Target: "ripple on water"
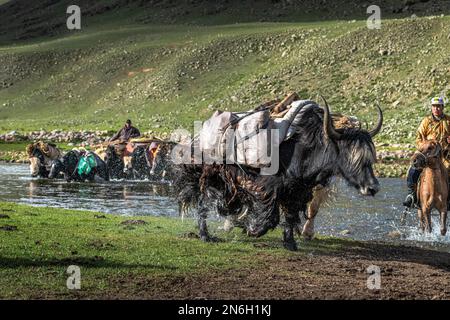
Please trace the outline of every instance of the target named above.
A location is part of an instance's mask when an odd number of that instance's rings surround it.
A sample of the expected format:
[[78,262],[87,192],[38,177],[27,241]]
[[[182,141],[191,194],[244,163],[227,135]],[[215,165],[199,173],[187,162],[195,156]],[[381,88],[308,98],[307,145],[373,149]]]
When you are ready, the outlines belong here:
[[[30,178],[28,165],[0,164],[0,200],[10,201],[37,206],[47,206],[74,209],[98,211],[113,214],[130,216],[137,215],[150,215],[178,217],[178,204],[170,197],[173,188],[168,183],[154,183],[146,181],[114,181],[99,183],[69,183],[59,180],[54,181]],[[403,210],[402,203],[406,190],[405,181],[401,179],[380,179],[380,192],[374,197],[363,197],[354,188],[350,188],[340,180],[336,181],[336,195],[329,205],[321,208],[316,220],[316,231],[321,234],[367,241],[374,240],[388,241],[397,243],[425,245],[445,250],[450,252],[450,234],[444,237],[440,236],[438,217],[433,215],[433,233],[429,235],[423,235],[417,228],[418,223],[415,212],[408,215],[404,225],[400,221]],[[393,238],[388,235],[394,232],[398,234],[399,238]]]

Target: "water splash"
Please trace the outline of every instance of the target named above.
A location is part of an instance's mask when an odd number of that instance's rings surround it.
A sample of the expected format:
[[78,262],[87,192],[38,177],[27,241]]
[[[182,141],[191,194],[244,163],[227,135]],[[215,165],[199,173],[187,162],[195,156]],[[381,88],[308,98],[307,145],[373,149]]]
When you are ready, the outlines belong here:
[[432,233],[423,233],[419,227],[419,222],[416,216],[416,226],[409,226],[405,228],[405,240],[421,242],[428,242],[432,243],[436,242],[441,243],[446,243],[450,244],[450,231],[444,237],[440,233],[440,227],[439,216],[434,215],[432,218]]

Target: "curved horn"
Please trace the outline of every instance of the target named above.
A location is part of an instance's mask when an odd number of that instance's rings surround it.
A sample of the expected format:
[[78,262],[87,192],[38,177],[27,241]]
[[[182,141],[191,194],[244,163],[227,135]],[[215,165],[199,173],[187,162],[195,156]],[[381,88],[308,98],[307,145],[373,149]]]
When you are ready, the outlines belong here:
[[378,122],[376,126],[373,130],[369,131],[370,136],[373,137],[379,133],[382,127],[383,119],[383,113],[379,105],[379,103],[377,103],[378,115]]
[[331,117],[329,107],[327,102],[323,96],[321,96],[325,104],[324,109],[323,129],[326,136],[333,140],[339,140],[342,136],[342,134],[338,133],[333,126]]

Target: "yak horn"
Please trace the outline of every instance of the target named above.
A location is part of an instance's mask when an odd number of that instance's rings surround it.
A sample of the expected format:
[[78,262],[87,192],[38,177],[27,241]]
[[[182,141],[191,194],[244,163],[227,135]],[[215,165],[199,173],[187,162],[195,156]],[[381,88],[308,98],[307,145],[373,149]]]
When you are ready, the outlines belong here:
[[323,100],[325,104],[324,108],[324,112],[323,127],[325,135],[329,138],[333,140],[337,140],[341,139],[342,135],[343,134],[338,133],[333,126],[329,108],[328,104],[324,97],[321,94],[321,97]]
[[379,105],[379,103],[377,103],[378,115],[378,122],[376,126],[373,130],[369,131],[370,136],[373,137],[379,133],[382,127],[383,119],[383,113]]

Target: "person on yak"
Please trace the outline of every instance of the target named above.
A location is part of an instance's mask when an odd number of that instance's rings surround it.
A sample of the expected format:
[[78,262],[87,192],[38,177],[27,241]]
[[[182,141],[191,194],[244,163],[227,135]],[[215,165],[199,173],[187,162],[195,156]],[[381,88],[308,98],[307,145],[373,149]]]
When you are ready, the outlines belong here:
[[128,119],[125,124],[124,127],[119,130],[114,136],[110,138],[109,142],[117,141],[124,142],[128,142],[131,138],[135,138],[140,136],[140,131],[136,128],[132,126],[131,120]]
[[[416,147],[419,147],[423,141],[427,140],[434,139],[439,143],[444,155],[443,162],[444,166],[448,169],[450,169],[450,160],[448,157],[450,150],[450,116],[444,114],[444,99],[441,97],[436,97],[431,100],[431,114],[423,119],[417,131],[416,140]],[[415,168],[411,166],[408,171],[407,180],[408,194],[403,204],[404,206],[412,208],[417,201],[417,185],[421,170]]]
[[114,136],[110,138],[109,142],[110,142],[115,145],[115,148],[116,152],[121,158],[127,154],[127,150],[126,149],[127,143],[130,139],[140,137],[140,131],[136,128],[132,126],[131,122],[132,121],[128,119],[125,124],[124,127],[119,130]]

